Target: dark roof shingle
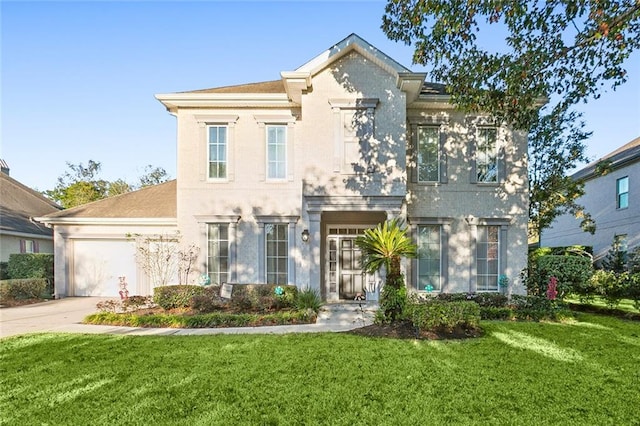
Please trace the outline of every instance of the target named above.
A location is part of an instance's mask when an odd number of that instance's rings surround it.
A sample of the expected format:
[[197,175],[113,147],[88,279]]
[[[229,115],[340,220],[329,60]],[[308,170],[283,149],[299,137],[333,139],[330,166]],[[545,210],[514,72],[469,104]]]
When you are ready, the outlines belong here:
[[41,224],[35,223],[30,218],[57,212],[61,207],[40,193],[22,184],[4,173],[0,173],[0,232],[4,231],[47,236],[52,236],[52,230]]
[[167,182],[120,195],[85,204],[45,216],[46,219],[69,218],[177,218],[176,179]]

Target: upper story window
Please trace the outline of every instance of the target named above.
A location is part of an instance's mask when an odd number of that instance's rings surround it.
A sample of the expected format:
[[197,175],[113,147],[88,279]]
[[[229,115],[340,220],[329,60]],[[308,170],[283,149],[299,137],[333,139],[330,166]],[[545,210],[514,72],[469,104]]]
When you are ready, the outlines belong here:
[[417,164],[418,182],[436,182],[440,180],[440,138],[439,129],[436,127],[419,126],[417,130],[417,156],[416,160]]
[[208,127],[208,175],[209,179],[227,179],[227,126],[219,126],[213,125]]
[[283,180],[287,178],[287,125],[266,125],[267,137],[267,179],[278,180]]
[[620,209],[627,208],[629,201],[629,180],[628,176],[616,180],[616,186],[617,208]]
[[498,157],[497,134],[497,128],[478,128],[477,133],[476,160],[476,166],[477,182],[482,183],[491,183],[498,182]]

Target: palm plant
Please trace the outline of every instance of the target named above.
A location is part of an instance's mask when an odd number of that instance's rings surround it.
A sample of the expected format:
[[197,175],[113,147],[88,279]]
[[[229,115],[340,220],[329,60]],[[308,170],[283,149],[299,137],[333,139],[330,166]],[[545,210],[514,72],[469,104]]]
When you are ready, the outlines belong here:
[[401,257],[412,258],[417,257],[417,247],[407,235],[407,229],[402,227],[398,219],[392,219],[384,222],[371,229],[366,230],[362,236],[357,237],[355,244],[361,249],[363,270],[368,273],[374,273],[378,271],[384,266],[386,273],[385,285],[381,297],[380,305],[386,319],[393,321],[401,319],[406,299],[406,290],[404,286],[404,278],[401,272]]

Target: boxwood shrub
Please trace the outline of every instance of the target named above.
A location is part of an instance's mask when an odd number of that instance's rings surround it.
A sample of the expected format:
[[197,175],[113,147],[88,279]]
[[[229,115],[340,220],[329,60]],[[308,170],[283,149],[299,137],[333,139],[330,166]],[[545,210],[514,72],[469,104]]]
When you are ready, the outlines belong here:
[[467,330],[479,328],[480,318],[480,308],[478,304],[470,301],[458,301],[450,302],[434,300],[421,303],[413,303],[408,306],[408,318],[419,332],[427,331],[446,332],[451,332],[458,329]]
[[154,288],[153,302],[166,310],[178,308],[186,308],[190,307],[194,296],[201,295],[204,291],[204,287],[197,285],[172,285],[168,286],[163,286]]
[[46,291],[47,287],[47,281],[43,278],[28,278],[24,279],[13,279],[0,281],[0,300],[34,299],[42,297]]
[[240,311],[266,312],[276,310],[294,308],[298,290],[296,286],[288,285],[264,284],[234,284],[231,299],[231,305],[235,310]]
[[19,253],[17,254],[11,254],[7,263],[7,268],[6,273],[10,279],[28,279],[41,278],[46,280],[46,290],[53,295],[54,277],[54,255],[41,253]]

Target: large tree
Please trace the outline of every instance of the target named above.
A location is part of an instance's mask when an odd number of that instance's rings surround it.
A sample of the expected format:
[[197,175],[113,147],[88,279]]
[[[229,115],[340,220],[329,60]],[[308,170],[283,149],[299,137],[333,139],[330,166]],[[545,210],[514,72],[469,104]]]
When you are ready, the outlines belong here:
[[[584,143],[588,135],[575,108],[577,104],[598,98],[603,90],[615,88],[627,80],[625,61],[640,45],[640,1],[559,1],[407,0],[389,0],[386,6],[382,27],[389,38],[415,46],[414,62],[432,67],[431,78],[447,85],[454,104],[466,111],[488,113],[517,129],[530,131],[530,155],[534,163],[530,171],[532,202],[531,217],[534,227],[547,226],[557,215],[567,211],[583,215],[583,209],[575,202],[582,190],[581,185],[558,175],[557,170],[565,172],[585,160]],[[504,43],[495,43],[502,33]],[[593,225],[589,219],[584,225]]]

